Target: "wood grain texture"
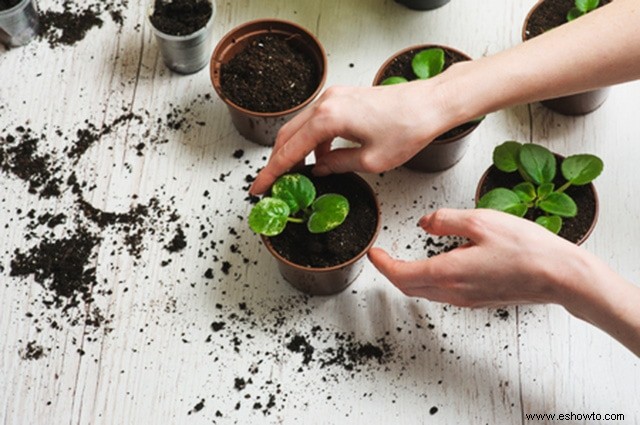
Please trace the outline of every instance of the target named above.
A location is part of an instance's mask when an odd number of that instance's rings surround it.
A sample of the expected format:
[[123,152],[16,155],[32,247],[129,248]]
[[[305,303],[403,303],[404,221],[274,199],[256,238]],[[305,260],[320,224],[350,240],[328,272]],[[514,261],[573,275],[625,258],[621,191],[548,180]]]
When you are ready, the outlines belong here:
[[[337,297],[302,297],[282,279],[266,251],[244,223],[250,206],[246,199],[247,178],[263,165],[270,150],[247,142],[234,130],[224,105],[214,94],[206,69],[188,77],[174,74],[165,68],[147,22],[145,3],[129,2],[121,28],[104,13],[102,27],[92,29],[80,43],[51,49],[43,39],[10,51],[0,50],[0,140],[22,125],[46,136],[39,147],[60,162],[65,180],[73,172],[82,183],[84,200],[102,211],[125,214],[137,205],[159,204],[138,228],[143,236],[138,256],[130,254],[124,241],[133,230],[113,225],[99,229],[79,211],[77,197],[66,184],[62,196],[46,199],[27,193],[25,182],[8,173],[0,173],[0,336],[0,424],[156,424],[341,423],[525,424],[525,413],[624,413],[626,423],[640,423],[640,378],[638,360],[612,339],[555,306],[467,310],[404,297],[368,264],[353,286]],[[640,234],[635,163],[640,157],[639,83],[616,86],[602,108],[583,118],[562,117],[536,105],[515,107],[490,115],[475,132],[469,152],[456,167],[438,174],[421,174],[403,169],[365,177],[379,193],[385,227],[376,243],[402,259],[421,259],[432,246],[415,225],[419,217],[442,206],[471,208],[477,179],[487,167],[494,146],[509,139],[541,143],[561,153],[594,152],[603,158],[607,167],[596,183],[602,203],[598,227],[585,246],[633,281],[640,282]],[[522,20],[534,2],[471,2],[456,0],[433,12],[413,12],[389,0],[262,0],[216,1],[215,41],[240,22],[270,16],[294,21],[313,31],[323,43],[329,58],[328,85],[370,85],[380,63],[402,47],[428,42],[447,44],[478,58],[518,44]],[[91,226],[102,238],[89,265],[97,270],[92,302],[64,312],[42,304],[49,292],[30,277],[9,276],[17,250],[24,252],[46,238],[62,238],[79,225]],[[87,124],[112,127],[74,163],[64,154]],[[43,225],[29,230],[28,211],[67,215],[68,221],[52,230]],[[350,364],[341,353],[368,344],[384,348],[384,358],[365,358]],[[307,364],[302,353],[288,348],[296,335],[303,336],[314,350]],[[165,249],[180,226],[188,245],[176,254]],[[98,328],[85,323],[88,312],[97,307],[106,319]],[[24,354],[29,342],[43,348],[42,358],[29,360]],[[40,10],[60,9],[60,0],[41,0]],[[118,121],[126,113],[137,117]]]

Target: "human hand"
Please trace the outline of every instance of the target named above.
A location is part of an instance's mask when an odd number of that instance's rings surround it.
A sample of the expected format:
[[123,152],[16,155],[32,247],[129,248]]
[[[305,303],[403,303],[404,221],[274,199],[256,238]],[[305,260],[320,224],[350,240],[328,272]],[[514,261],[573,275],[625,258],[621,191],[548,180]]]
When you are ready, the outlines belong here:
[[470,239],[468,243],[449,252],[427,259],[409,262],[392,259],[384,250],[377,248],[370,249],[369,257],[373,264],[396,286],[407,295],[426,298],[433,301],[469,307],[494,306],[533,303],[556,303],[565,305],[575,295],[567,277],[573,271],[569,265],[575,265],[581,257],[581,249],[534,223],[505,213],[485,209],[465,210],[442,209],[421,218],[419,225],[431,235],[456,235]]
[[[437,90],[437,81],[426,80],[391,86],[365,87],[331,87],[313,104],[282,127],[279,132],[269,161],[256,178],[250,190],[254,194],[264,193],[278,177],[302,161],[310,152],[315,151],[316,164],[313,171],[316,175],[354,171],[375,173],[391,169],[407,161],[437,136],[455,125],[453,114],[445,114]],[[356,143],[360,147],[331,150],[331,143],[338,136]],[[427,108],[425,99],[429,99]]]

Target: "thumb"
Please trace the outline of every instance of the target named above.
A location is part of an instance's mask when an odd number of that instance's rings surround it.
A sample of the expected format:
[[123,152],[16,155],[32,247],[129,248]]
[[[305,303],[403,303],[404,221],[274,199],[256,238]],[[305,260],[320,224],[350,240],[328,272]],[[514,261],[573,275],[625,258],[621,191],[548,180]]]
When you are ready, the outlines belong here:
[[341,173],[357,171],[368,171],[363,169],[361,160],[362,148],[339,148],[324,153],[318,158],[316,158],[317,162],[313,170],[316,175],[326,175],[332,173]]

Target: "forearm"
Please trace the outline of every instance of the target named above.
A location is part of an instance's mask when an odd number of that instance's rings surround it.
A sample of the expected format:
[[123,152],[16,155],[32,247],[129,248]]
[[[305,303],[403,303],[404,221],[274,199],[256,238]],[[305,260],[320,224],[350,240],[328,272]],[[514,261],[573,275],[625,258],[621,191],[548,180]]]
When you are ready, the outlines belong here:
[[627,347],[640,357],[640,288],[627,281],[608,267],[605,263],[582,249],[576,247],[577,254],[567,259],[568,266],[564,268],[562,273],[556,277],[558,287],[563,289],[558,294],[559,298],[555,300],[574,315],[598,327],[609,334]]
[[[447,125],[457,125],[479,116],[510,106],[576,93],[640,78],[640,3],[636,0],[617,0],[571,22],[500,53],[470,62],[457,63],[434,80],[436,90],[445,93],[437,98],[446,98],[443,115],[450,121]],[[425,86],[425,90],[434,88]]]

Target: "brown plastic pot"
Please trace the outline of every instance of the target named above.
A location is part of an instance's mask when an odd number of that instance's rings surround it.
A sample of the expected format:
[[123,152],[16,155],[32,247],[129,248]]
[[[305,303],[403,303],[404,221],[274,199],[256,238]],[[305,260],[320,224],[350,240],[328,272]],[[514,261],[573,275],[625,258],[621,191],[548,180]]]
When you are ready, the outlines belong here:
[[443,6],[451,0],[396,0],[396,2],[401,4],[411,9],[416,10],[430,10],[438,8]]
[[332,295],[343,291],[356,279],[363,269],[366,254],[373,245],[380,230],[381,217],[380,208],[376,195],[371,186],[361,177],[354,173],[345,173],[340,175],[347,181],[354,182],[361,188],[362,192],[369,195],[376,208],[376,220],[375,231],[366,247],[355,256],[347,261],[331,267],[307,267],[294,263],[281,255],[274,247],[269,237],[261,236],[263,242],[270,254],[276,259],[280,273],[291,285],[304,293],[311,295]]
[[[567,191],[574,199],[578,196],[590,198],[593,204],[593,208],[589,211],[585,211],[579,208],[578,213],[579,216],[586,214],[590,215],[589,225],[582,228],[581,235],[576,238],[567,237],[567,232],[568,226],[573,226],[570,221],[576,219],[563,219],[564,223],[559,235],[560,236],[579,246],[585,242],[594,230],[599,216],[599,199],[595,187],[592,182],[586,185],[570,187]],[[495,165],[491,165],[483,174],[478,183],[475,194],[475,201],[476,205],[481,197],[490,190],[499,187],[504,187],[511,188],[518,182],[522,181],[519,177],[517,172],[511,173],[506,173],[498,169]],[[557,174],[561,176],[560,165],[564,157],[558,154],[555,154],[557,162]],[[487,179],[493,180],[495,184],[487,183]],[[500,180],[499,184],[496,180]]]
[[[210,63],[210,71],[212,84],[219,97],[224,101],[228,108],[234,125],[240,134],[249,140],[262,145],[273,146],[278,131],[285,123],[311,103],[320,92],[325,83],[327,71],[327,58],[323,47],[315,36],[301,26],[289,21],[273,19],[259,19],[241,24],[226,34],[219,42],[214,50]],[[221,88],[221,68],[248,45],[251,40],[268,34],[274,34],[283,35],[295,41],[300,49],[306,52],[316,63],[318,71],[318,87],[311,96],[302,103],[285,111],[267,113],[251,111],[236,104],[226,97]]]
[[[604,103],[608,96],[610,89],[609,87],[602,88],[572,95],[549,99],[541,101],[544,106],[554,111],[564,115],[575,116],[584,115],[596,110]],[[529,12],[525,19],[521,35],[523,42],[530,39],[529,24],[531,18],[547,0],[539,0]]]
[[[445,170],[451,167],[461,160],[468,148],[471,138],[472,132],[478,127],[479,123],[475,123],[460,131],[453,135],[447,136],[450,132],[448,132],[438,137],[403,165],[413,170],[425,172],[437,172]],[[455,60],[452,58],[463,58],[462,60],[472,60],[468,55],[456,49],[446,46],[431,44],[426,44],[409,47],[401,50],[393,55],[385,61],[378,71],[373,81],[374,86],[380,85],[383,80],[387,77],[385,74],[390,66],[397,60],[410,60],[415,54],[422,50],[433,48],[442,48],[445,52],[445,68],[460,60]]]

